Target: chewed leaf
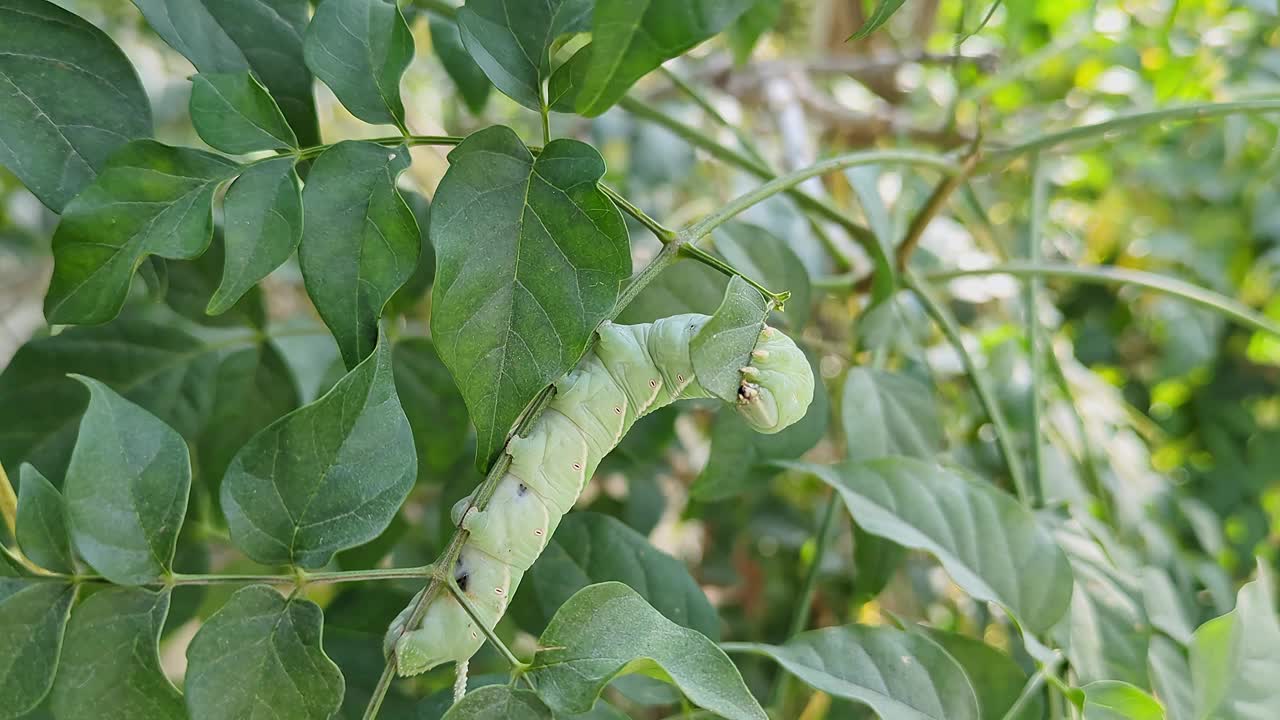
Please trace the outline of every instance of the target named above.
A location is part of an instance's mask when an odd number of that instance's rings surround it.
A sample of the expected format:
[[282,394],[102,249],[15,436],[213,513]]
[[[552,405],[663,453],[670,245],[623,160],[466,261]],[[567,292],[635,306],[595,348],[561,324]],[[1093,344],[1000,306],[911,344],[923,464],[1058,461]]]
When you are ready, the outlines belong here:
[[741,369],[750,365],[752,351],[756,346],[770,309],[763,295],[740,276],[735,275],[730,281],[720,306],[699,332],[690,341],[690,354],[695,372],[702,387],[726,402],[736,402],[742,379]]

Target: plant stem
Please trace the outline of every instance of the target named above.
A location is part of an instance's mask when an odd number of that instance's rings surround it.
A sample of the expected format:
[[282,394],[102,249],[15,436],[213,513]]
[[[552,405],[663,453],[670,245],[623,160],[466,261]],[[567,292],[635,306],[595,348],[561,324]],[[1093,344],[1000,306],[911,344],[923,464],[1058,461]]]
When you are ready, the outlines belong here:
[[759,291],[775,304],[779,306],[783,305],[790,296],[790,292],[775,293],[771,291],[758,281],[746,275],[727,262],[699,247],[691,245],[685,245],[682,249],[683,254],[730,277],[736,276],[741,277],[751,286]]
[[663,225],[636,206],[615,190],[605,184],[599,184],[601,191],[607,196],[624,212],[629,215],[650,230],[664,245],[674,240],[676,233]]
[[[459,136],[415,135],[406,134],[399,136],[391,136],[365,139],[360,141],[393,147],[403,144],[411,147],[425,145],[448,146],[456,146],[466,138]],[[319,155],[337,143],[312,146],[300,149],[294,154],[300,159],[310,158]],[[279,156],[271,156],[261,161],[275,159]]]
[[3,466],[0,464],[0,518],[4,523],[10,535],[16,537],[16,526],[17,498],[12,485]]
[[689,226],[685,231],[693,237],[703,237],[728,220],[758,203],[780,193],[793,191],[795,187],[807,179],[861,165],[882,164],[909,164],[923,166],[938,170],[948,175],[958,175],[963,169],[944,157],[934,154],[905,150],[901,151],[887,150],[883,151],[861,151],[839,155],[818,162],[812,165],[773,179],[758,187],[731,200],[718,211]]
[[934,320],[959,356],[975,392],[995,429],[998,444],[1004,457],[1018,499],[1026,506],[1031,506],[1031,493],[1018,456],[1012,433],[994,393],[973,357],[965,346],[958,325],[947,309],[935,299],[925,284],[918,279],[910,269],[905,269],[902,274],[903,281],[919,298],[926,311]]
[[527,664],[520,661],[501,639],[485,623],[472,603],[459,588],[454,578],[450,577],[446,584],[448,590],[459,603],[467,614],[480,629],[490,644],[494,646],[504,657],[513,669],[527,668]]
[[[1029,408],[1030,444],[1029,481],[1032,493],[1032,505],[1037,508],[1044,504],[1043,463],[1041,444],[1041,385],[1043,341],[1038,315],[1038,300],[1043,281],[1038,277],[1032,277],[1024,285],[1025,335],[1029,353],[1030,379]],[[1027,258],[1030,263],[1039,263],[1047,203],[1048,184],[1044,168],[1038,154],[1032,157],[1032,191],[1027,242]]]
[[1061,656],[1040,667],[1028,680],[1015,702],[1002,717],[1002,720],[1015,720],[1018,716],[1039,692],[1046,682],[1046,677],[1055,674],[1061,661]]
[[[807,629],[811,613],[812,601],[826,548],[834,521],[841,503],[838,493],[832,490],[826,502],[819,528],[815,536],[814,554],[802,585],[800,597],[787,634],[788,639]],[[780,711],[789,691],[791,678],[790,674],[780,668],[780,674],[774,686],[770,704]]]
[[[145,583],[145,587],[161,588],[179,586],[263,583],[281,585],[304,585],[430,577],[434,568],[430,565],[418,567],[379,569],[348,571],[331,571],[311,573],[298,569],[294,574],[186,574],[174,573],[165,582]],[[34,579],[79,583],[111,583],[108,579],[99,575],[72,575],[56,573],[48,573]]]

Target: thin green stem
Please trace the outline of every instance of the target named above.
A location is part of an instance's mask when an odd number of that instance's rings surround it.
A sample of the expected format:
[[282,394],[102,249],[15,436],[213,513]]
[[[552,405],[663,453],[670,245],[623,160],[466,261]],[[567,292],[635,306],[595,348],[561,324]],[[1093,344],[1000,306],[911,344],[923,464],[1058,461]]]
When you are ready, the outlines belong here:
[[758,281],[743,273],[732,265],[701,248],[693,245],[685,245],[682,249],[683,254],[730,277],[737,276],[742,278],[751,286],[759,291],[773,302],[777,306],[783,305],[790,296],[790,292],[775,293]]
[[1091,445],[1083,416],[1076,401],[1069,382],[1060,362],[1052,346],[1043,347],[1043,357],[1048,358],[1048,365],[1070,410],[1080,443],[1080,455],[1078,459],[1091,497],[1095,505],[1098,517],[1108,525],[1111,521],[1111,512],[1108,500],[1109,494],[1096,465],[1096,456]]
[[1027,681],[1015,702],[1002,717],[1002,720],[1013,720],[1019,716],[1027,706],[1038,694],[1046,682],[1047,677],[1056,674],[1058,666],[1061,662],[1061,655],[1041,666]]
[[[361,141],[390,147],[394,147],[402,144],[409,146],[433,145],[438,146],[456,146],[466,139],[460,136],[418,135],[406,134],[401,136],[393,136],[365,139]],[[335,144],[324,144],[300,149],[294,153],[299,159],[305,159],[317,156]],[[256,162],[274,159],[279,156],[272,156]]]
[[879,164],[908,164],[928,167],[949,175],[961,172],[960,166],[943,156],[915,151],[888,150],[884,151],[860,151],[840,155],[820,161],[812,165],[773,179],[731,200],[716,212],[689,226],[684,231],[691,236],[698,238],[704,237],[720,225],[749,208],[777,194],[791,191],[807,179],[857,166]]
[[[428,577],[432,574],[432,565],[417,567],[361,570],[353,571],[333,571],[310,573],[300,569],[291,574],[188,574],[174,573],[165,581],[144,584],[144,586],[158,588],[178,586],[264,583],[280,585],[296,585],[325,584]],[[56,573],[44,573],[38,579],[78,583],[111,583],[108,579],[99,575],[76,575]]]
[[607,196],[624,212],[643,225],[648,229],[665,245],[675,239],[676,232],[664,226],[635,205],[611,187],[601,184],[600,189]]
[[962,276],[1004,274],[1016,277],[1050,277],[1067,278],[1089,283],[1131,285],[1176,297],[1212,310],[1253,329],[1280,336],[1280,325],[1248,307],[1222,295],[1184,281],[1154,273],[1110,266],[1077,266],[1047,263],[1043,264],[1010,262],[977,269],[944,270],[928,273],[925,277],[931,281],[940,281]]
[[0,464],[0,518],[3,522],[10,536],[16,536],[17,497],[4,467]]
[[996,433],[997,441],[1007,466],[1018,499],[1025,505],[1030,506],[1032,496],[1017,453],[1012,432],[992,389],[965,345],[958,325],[945,306],[938,302],[926,285],[909,269],[905,269],[902,274],[903,281],[919,298],[926,311],[934,320],[959,356],[974,390],[990,420]]
[[[1044,500],[1043,475],[1043,462],[1041,446],[1041,387],[1043,340],[1038,314],[1038,301],[1042,284],[1042,278],[1034,277],[1024,284],[1024,298],[1025,330],[1030,370],[1029,416],[1030,434],[1030,447],[1029,480],[1032,492],[1032,503],[1034,507],[1042,507]],[[1040,259],[1047,205],[1048,184],[1044,166],[1038,155],[1032,157],[1032,189],[1027,244],[1027,256],[1029,263],[1038,263]]]
[[527,668],[527,664],[520,661],[501,639],[488,627],[471,601],[459,587],[451,576],[446,586],[452,596],[457,600],[464,610],[485,636],[489,643],[503,655],[513,669]]
[[[807,629],[812,609],[811,606],[827,545],[841,502],[839,494],[833,490],[827,499],[818,530],[814,537],[815,545],[813,557],[802,584],[800,597],[787,634],[788,639]],[[782,669],[771,695],[771,706],[781,712],[790,688],[791,675]]]

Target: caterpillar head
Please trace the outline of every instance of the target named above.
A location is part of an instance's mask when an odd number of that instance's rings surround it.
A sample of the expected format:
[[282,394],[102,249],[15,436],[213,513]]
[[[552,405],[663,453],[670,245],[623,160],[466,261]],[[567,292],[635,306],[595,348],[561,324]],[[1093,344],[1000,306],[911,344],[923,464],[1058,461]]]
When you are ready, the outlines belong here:
[[791,339],[784,334],[767,326],[763,330],[752,354],[749,366],[741,369],[742,377],[738,392],[737,410],[752,427],[759,432],[769,434],[779,432],[804,417],[813,398],[814,378],[807,358]]

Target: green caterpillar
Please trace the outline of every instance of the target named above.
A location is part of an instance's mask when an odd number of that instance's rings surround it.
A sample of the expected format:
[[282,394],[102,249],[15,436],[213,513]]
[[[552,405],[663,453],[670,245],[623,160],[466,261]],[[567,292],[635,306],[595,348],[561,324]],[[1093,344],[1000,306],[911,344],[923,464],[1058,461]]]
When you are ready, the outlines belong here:
[[[484,511],[473,509],[470,496],[453,508],[454,522],[470,532],[454,570],[454,578],[490,630],[501,618],[522,577],[543,550],[562,517],[572,507],[602,458],[615,446],[639,417],[679,399],[712,397],[698,382],[690,356],[690,341],[710,317],[688,313],[640,325],[603,324],[597,344],[574,369],[555,383],[556,395],[525,437],[512,437],[506,448],[512,462]],[[763,328],[748,367],[742,369],[736,409],[757,431],[774,434],[803,417],[812,399],[815,382],[808,361],[791,339],[770,327]],[[418,674],[447,661],[466,662],[483,645],[483,634],[457,600],[447,592],[434,598],[419,627],[401,634],[414,603],[395,619],[387,636],[388,650],[394,641],[399,674]]]

